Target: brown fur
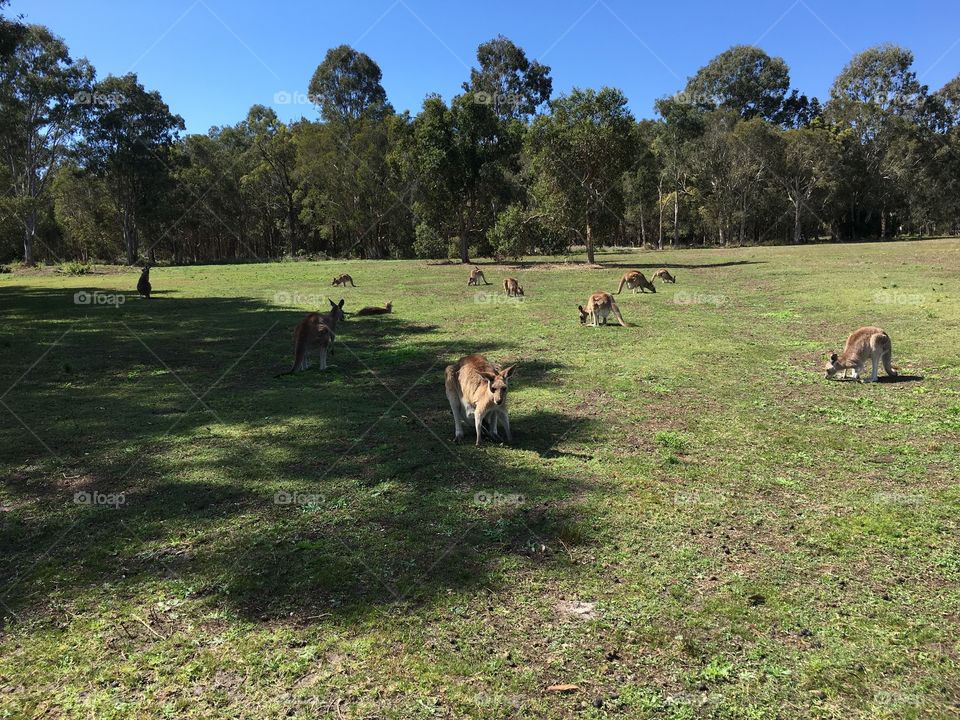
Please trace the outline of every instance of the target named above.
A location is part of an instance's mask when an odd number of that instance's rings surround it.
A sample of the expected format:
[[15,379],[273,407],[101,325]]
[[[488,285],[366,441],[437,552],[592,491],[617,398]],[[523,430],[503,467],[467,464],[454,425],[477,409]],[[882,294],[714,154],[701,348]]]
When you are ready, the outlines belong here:
[[345,300],[341,299],[338,305],[330,299],[331,310],[327,313],[310,313],[298,324],[293,333],[295,349],[295,358],[292,368],[275,376],[279,377],[305,370],[309,367],[309,351],[316,349],[319,355],[320,370],[326,369],[328,351],[332,356],[337,322],[344,320],[343,305]]
[[615,294],[620,294],[625,284],[628,289],[632,289],[634,292],[643,291],[649,290],[656,294],[656,289],[651,282],[650,283],[640,271],[628,271],[621,278],[618,290]]
[[392,303],[388,302],[384,307],[364,307],[356,312],[357,316],[388,314],[392,312]]
[[150,265],[148,264],[143,269],[137,284],[137,290],[140,295],[148,299],[151,297],[152,287],[149,279]]
[[445,390],[455,421],[455,442],[463,441],[463,423],[473,416],[476,433],[476,446],[480,445],[485,418],[490,437],[498,438],[498,422],[502,420],[507,442],[512,442],[507,406],[508,380],[515,370],[516,365],[500,369],[489,362],[483,355],[473,354],[463,358],[456,363],[448,366],[445,371]]
[[876,382],[878,378],[878,369],[881,362],[888,376],[895,377],[897,373],[892,366],[892,343],[886,332],[879,327],[867,326],[858,329],[848,337],[843,351],[839,356],[835,353],[831,353],[830,359],[825,368],[825,377],[830,378],[842,370],[842,377],[846,378],[847,370],[853,369],[853,379],[859,379],[865,364],[869,359],[872,363],[872,371],[870,379],[864,379],[865,382]]
[[623,319],[619,309],[611,294],[603,291],[599,291],[592,294],[588,300],[586,309],[581,305],[578,306],[581,324],[585,324],[589,319],[594,328],[601,324],[605,325],[607,321],[607,316],[612,313],[622,326],[627,327],[628,325]]
[[491,284],[486,279],[483,273],[479,268],[475,266],[471,271],[468,281],[468,286],[477,286],[481,283],[478,281],[482,279],[484,284],[487,285]]
[[510,277],[504,280],[503,286],[507,295],[511,297],[519,296],[524,297],[524,292],[523,287],[519,285],[518,281],[514,278]]
[[351,287],[356,287],[352,278],[349,274],[342,274],[342,275],[335,277],[332,284],[334,286],[341,286],[345,287],[349,281]]
[[651,279],[651,283],[656,280],[659,279],[665,282],[676,283],[675,277],[671,275],[669,271],[665,268],[661,268],[656,271],[653,275]]

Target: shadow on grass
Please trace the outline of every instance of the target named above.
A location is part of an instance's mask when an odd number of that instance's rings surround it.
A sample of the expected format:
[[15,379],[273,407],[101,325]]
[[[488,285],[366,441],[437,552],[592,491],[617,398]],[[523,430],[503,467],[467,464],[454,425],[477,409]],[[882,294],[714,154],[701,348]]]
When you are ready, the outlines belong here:
[[[278,380],[272,377],[292,359],[291,332],[305,310],[276,308],[259,298],[210,298],[128,303],[118,308],[76,306],[69,291],[0,287],[0,374],[15,382],[0,404],[0,473],[3,509],[0,533],[0,601],[6,618],[44,612],[51,594],[58,601],[135,596],[160,581],[167,592],[255,619],[363,612],[378,606],[422,603],[447,590],[497,585],[503,562],[567,564],[566,555],[551,549],[584,541],[590,519],[565,499],[583,492],[583,482],[554,475],[548,462],[552,445],[571,429],[569,417],[523,405],[523,388],[539,383],[556,364],[538,360],[521,365],[511,398],[514,445],[453,446],[453,423],[443,389],[443,367],[466,352],[479,351],[499,361],[497,344],[434,339],[434,327],[411,323],[398,314],[346,320],[339,330],[335,356],[326,372],[314,369]],[[542,459],[521,462],[529,450]]]
[[[893,384],[913,382],[921,382],[924,378],[918,375],[907,375],[899,374],[895,376],[878,375],[878,384]],[[863,380],[850,377],[834,377],[831,381],[844,383],[845,382],[859,383]]]

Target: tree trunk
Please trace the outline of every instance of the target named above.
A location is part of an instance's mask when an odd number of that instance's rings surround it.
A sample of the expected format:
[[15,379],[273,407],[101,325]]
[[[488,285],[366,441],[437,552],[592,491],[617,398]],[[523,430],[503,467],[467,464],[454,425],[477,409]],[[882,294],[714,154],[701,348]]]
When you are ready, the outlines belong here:
[[801,219],[800,206],[799,199],[793,204],[795,205],[794,222],[794,235],[793,242],[798,245],[801,241]]
[[594,264],[595,260],[593,237],[589,214],[588,212],[586,219],[586,251],[588,264]]
[[674,247],[679,241],[679,226],[678,222],[679,216],[679,194],[680,190],[678,181],[675,188],[674,215],[674,224],[671,242],[671,247]]
[[27,214],[24,225],[24,263],[28,266],[34,265],[33,245],[36,225],[36,209],[31,209]]
[[134,265],[137,260],[137,243],[135,222],[131,212],[126,209],[123,211],[122,224],[122,231],[126,252],[128,265]]
[[881,234],[881,239],[887,239],[887,212],[884,205],[881,209]]
[[658,183],[658,250],[663,250],[663,214],[662,191],[662,181]]
[[641,247],[646,247],[647,241],[645,228],[643,206],[641,201],[639,208],[639,215],[641,235]]

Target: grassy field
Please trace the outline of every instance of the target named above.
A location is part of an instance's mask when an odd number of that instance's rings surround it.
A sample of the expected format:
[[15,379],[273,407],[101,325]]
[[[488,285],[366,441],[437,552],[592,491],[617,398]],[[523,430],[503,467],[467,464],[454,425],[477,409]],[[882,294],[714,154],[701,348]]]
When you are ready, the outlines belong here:
[[[420,262],[332,262],[154,269],[154,300],[135,298],[136,271],[109,267],[79,278],[43,272],[0,275],[0,475],[2,482],[0,717],[591,718],[940,718],[960,716],[960,452],[960,241],[600,254],[601,268],[563,261],[482,266],[492,286],[468,289],[464,267]],[[473,351],[520,366],[510,389],[514,445],[457,446],[442,385],[444,365]],[[290,332],[305,311],[328,307],[326,298],[346,298],[346,311],[393,300],[394,315],[346,320],[329,369],[273,379],[292,362]],[[877,323],[891,334],[898,381],[867,384],[824,380],[821,366],[851,330]],[[673,268],[679,281],[652,294],[619,297],[628,328],[580,326],[576,308],[595,289],[613,290],[625,268]],[[508,273],[521,280],[527,298],[506,302],[500,283]],[[351,272],[358,288],[330,288],[338,272]],[[88,305],[75,302],[77,291],[102,292]]]

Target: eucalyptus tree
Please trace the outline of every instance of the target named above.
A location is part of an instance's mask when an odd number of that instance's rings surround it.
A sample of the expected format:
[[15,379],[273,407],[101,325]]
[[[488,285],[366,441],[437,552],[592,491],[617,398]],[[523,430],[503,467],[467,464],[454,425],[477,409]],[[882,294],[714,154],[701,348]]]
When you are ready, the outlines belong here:
[[537,116],[527,136],[527,145],[535,178],[534,191],[544,211],[556,225],[574,232],[581,237],[586,249],[588,262],[594,263],[598,230],[607,230],[620,224],[623,206],[623,174],[634,166],[636,144],[635,121],[627,106],[627,100],[620,90],[605,87],[598,91],[575,88],[570,94],[552,100],[550,114]]
[[85,59],[73,61],[65,43],[42,25],[27,25],[19,29],[6,31],[8,36],[16,36],[16,43],[8,43],[6,53],[0,54],[0,154],[7,168],[11,185],[13,213],[21,222],[23,235],[23,261],[28,264],[34,263],[34,246],[41,203],[48,189],[55,167],[73,141],[93,96],[90,91],[94,71]]

